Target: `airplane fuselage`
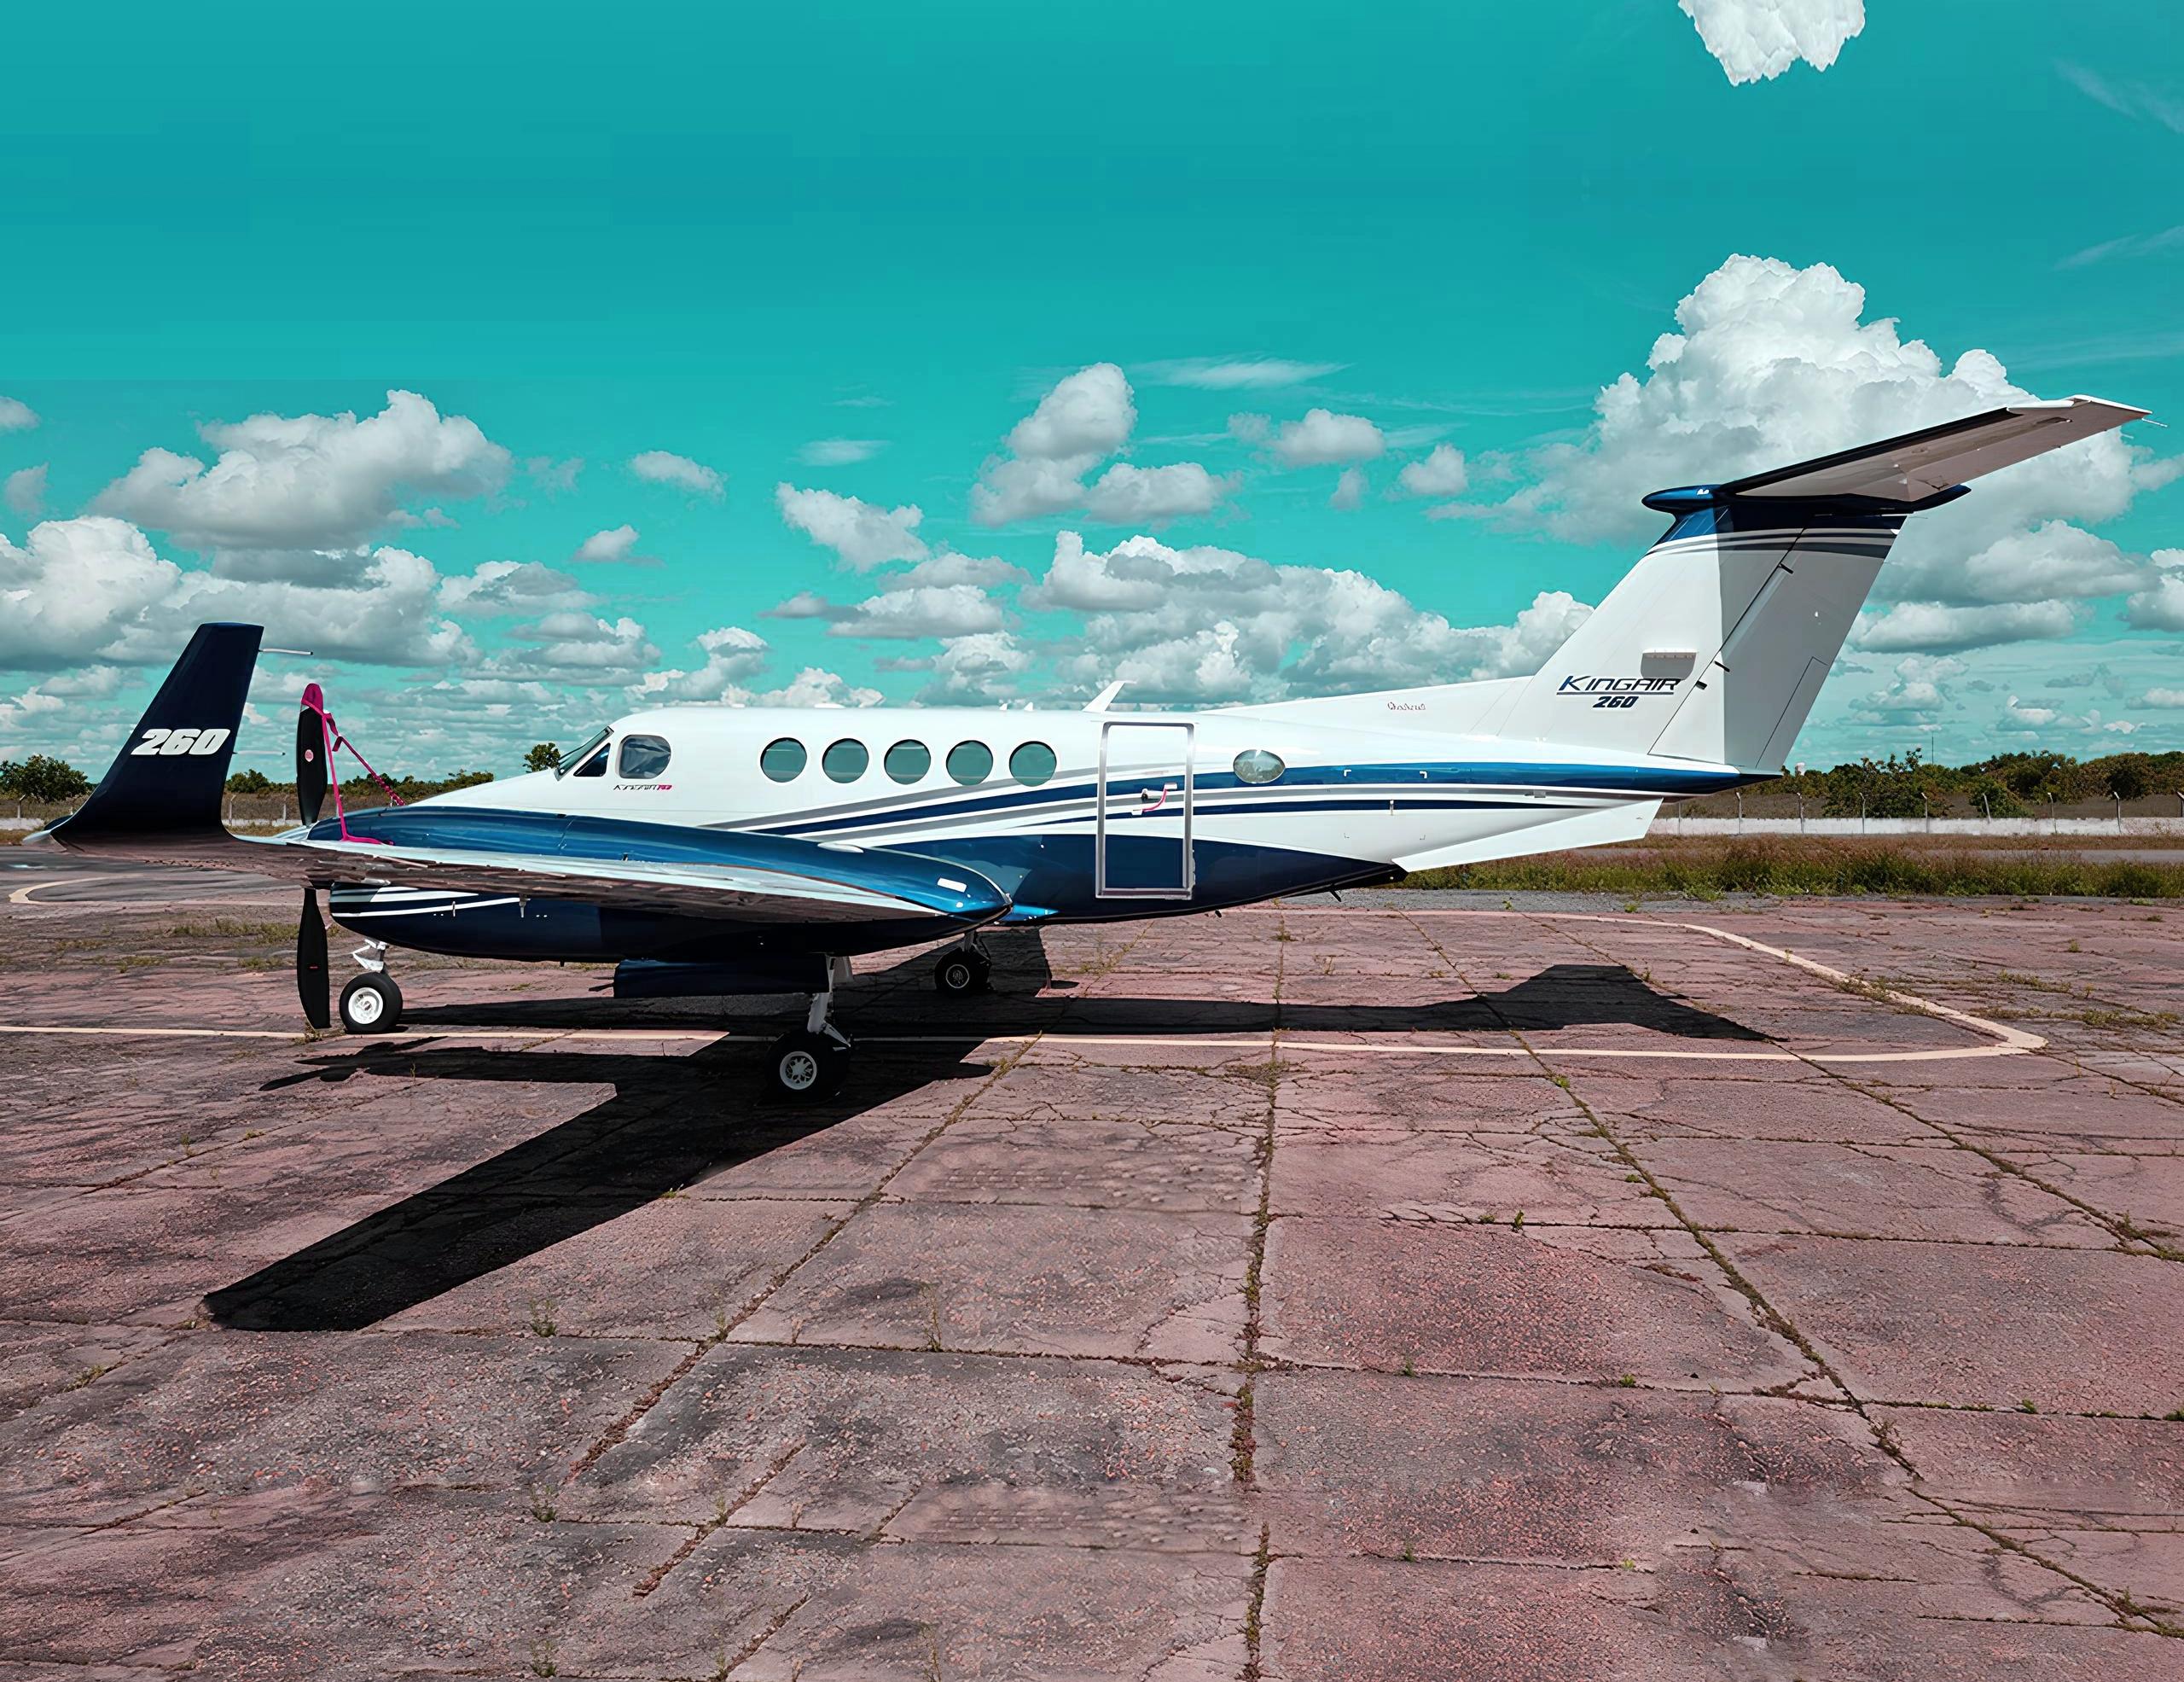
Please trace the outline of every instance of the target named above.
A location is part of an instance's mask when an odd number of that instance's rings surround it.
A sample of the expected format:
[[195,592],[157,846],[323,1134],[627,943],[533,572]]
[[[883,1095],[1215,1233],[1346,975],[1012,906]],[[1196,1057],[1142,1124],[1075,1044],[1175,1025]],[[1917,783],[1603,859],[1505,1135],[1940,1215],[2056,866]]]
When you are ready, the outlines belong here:
[[[497,814],[527,816],[510,851],[568,843],[593,848],[619,825],[683,832],[700,853],[754,835],[795,837],[841,850],[886,849],[961,865],[1002,888],[1013,904],[1003,922],[1118,920],[1223,908],[1291,893],[1388,880],[1403,870],[1641,835],[1663,798],[1710,793],[1747,780],[1734,768],[1420,730],[1320,724],[1276,709],[1124,713],[1003,709],[774,709],[688,707],[624,716],[562,767],[441,794],[396,812],[349,814],[358,834],[395,824],[409,845],[493,846]],[[700,960],[720,956],[723,933],[717,921],[603,911],[580,901],[348,884],[333,893],[335,920],[371,938],[437,952],[491,957]],[[735,939],[745,950],[874,951],[933,936],[873,926],[855,935],[807,926]]]

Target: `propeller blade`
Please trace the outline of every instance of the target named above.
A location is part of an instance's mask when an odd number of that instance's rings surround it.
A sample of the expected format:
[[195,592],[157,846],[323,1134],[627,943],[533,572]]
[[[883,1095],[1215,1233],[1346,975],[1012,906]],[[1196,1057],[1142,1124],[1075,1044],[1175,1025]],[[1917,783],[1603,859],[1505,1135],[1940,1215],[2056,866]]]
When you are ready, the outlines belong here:
[[310,684],[304,691],[298,724],[296,756],[296,785],[301,823],[307,826],[317,822],[328,787],[328,745],[322,715],[323,697],[318,684]]
[[319,911],[315,888],[305,888],[295,948],[295,971],[299,996],[305,1018],[313,1028],[323,1029],[331,1026],[326,927]]

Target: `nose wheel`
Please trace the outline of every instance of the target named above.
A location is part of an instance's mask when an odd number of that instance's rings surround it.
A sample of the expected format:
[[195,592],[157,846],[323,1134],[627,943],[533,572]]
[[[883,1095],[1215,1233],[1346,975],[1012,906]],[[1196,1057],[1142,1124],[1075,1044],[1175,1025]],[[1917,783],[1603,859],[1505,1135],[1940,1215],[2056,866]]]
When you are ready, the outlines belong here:
[[823,1102],[838,1094],[848,1074],[853,1042],[831,1021],[834,985],[848,979],[851,969],[846,958],[828,959],[827,990],[811,995],[804,1027],[784,1035],[772,1045],[766,1068],[766,1087],[771,1097],[797,1104]]
[[944,997],[960,998],[990,990],[992,965],[985,953],[973,946],[962,946],[944,952],[938,961],[933,972],[936,988]]
[[343,989],[337,1010],[345,1031],[360,1035],[395,1032],[399,1024],[403,1004],[402,993],[385,966],[386,944],[375,941],[357,949],[351,956],[364,972],[353,978]]
[[351,1033],[368,1034],[393,1032],[398,1025],[402,1009],[402,994],[394,981],[383,972],[362,974],[351,981],[344,989],[339,1002],[339,1015],[344,1028]]

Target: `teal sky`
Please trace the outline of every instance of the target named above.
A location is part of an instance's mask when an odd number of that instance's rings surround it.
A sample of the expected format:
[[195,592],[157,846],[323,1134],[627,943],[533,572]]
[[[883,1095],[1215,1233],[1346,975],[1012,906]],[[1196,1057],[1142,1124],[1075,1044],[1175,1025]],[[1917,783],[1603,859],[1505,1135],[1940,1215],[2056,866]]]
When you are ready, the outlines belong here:
[[[1222,700],[1511,670],[1530,643],[1488,638],[1550,591],[1597,602],[1658,523],[1622,514],[1632,437],[1594,426],[1600,388],[1647,364],[1684,299],[1737,255],[1833,271],[1948,370],[1974,348],[2042,397],[2086,392],[2184,416],[2184,36],[2174,9],[2118,0],[1885,0],[1831,63],[1735,84],[1674,0],[1311,10],[1255,6],[691,9],[679,15],[504,6],[37,11],[14,19],[0,133],[0,395],[37,417],[0,433],[0,758],[44,749],[100,764],[206,599],[130,559],[125,519],[160,562],[231,581],[228,606],[266,614],[276,639],[354,656],[267,662],[266,690],[316,674],[398,763],[508,766],[524,745],[630,707],[648,670],[685,672],[655,692],[698,695],[701,632],[741,628],[708,694],[821,693],[1069,700],[1133,669],[1141,701]],[[2036,742],[2082,754],[2184,745],[2184,492],[2164,465],[2184,440],[2141,426],[2077,480],[2065,460],[1896,562],[1798,751],[1815,762],[1920,744],[1954,759]],[[1953,390],[1906,373],[1874,393],[1849,316],[1793,346],[1738,269],[1706,375],[1654,375],[1653,418],[1686,439],[1701,479],[1946,417]],[[240,542],[252,509],[190,526],[117,485],[154,448],[213,463],[224,447],[199,430],[261,415],[368,417],[410,391],[491,441],[440,478],[351,455],[301,467],[353,495],[340,517],[264,513],[278,541]],[[1085,505],[981,525],[972,492],[1011,431],[1065,375],[1110,363],[1127,377],[1136,423],[1078,475],[1197,463],[1217,485],[1205,511],[1101,521]],[[903,556],[857,570],[783,518],[780,484],[920,511],[915,544],[990,562],[894,621],[855,604],[914,585]],[[1184,602],[1113,613],[1048,575],[1063,531],[1096,556],[1142,536],[1156,567],[1203,545],[1273,564],[1272,583],[1229,560]],[[1378,453],[1287,460],[1279,428],[1316,409],[1372,422]],[[448,581],[503,562],[535,564],[536,600],[508,612]],[[430,563],[425,594],[375,603],[372,554],[391,545]],[[1408,495],[1398,475],[1443,444],[1465,457],[1463,489]],[[720,494],[639,478],[631,460],[665,451],[717,474]],[[1404,600],[1345,620],[1327,571],[1356,571]],[[588,538],[628,526],[649,566],[572,560]],[[1848,0],[1717,0],[1723,12],[1819,16]],[[244,754],[277,765],[281,731],[264,729]],[[1352,508],[1332,503],[1345,467],[1364,475]]]

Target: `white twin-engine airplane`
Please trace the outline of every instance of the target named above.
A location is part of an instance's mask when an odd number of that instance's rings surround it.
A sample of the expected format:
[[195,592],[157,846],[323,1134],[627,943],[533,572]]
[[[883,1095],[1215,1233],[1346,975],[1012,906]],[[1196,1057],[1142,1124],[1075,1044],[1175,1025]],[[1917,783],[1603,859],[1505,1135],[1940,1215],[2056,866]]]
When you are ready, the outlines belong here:
[[615,960],[618,996],[806,992],[807,1021],[774,1046],[769,1082],[784,1097],[827,1097],[843,1080],[851,1042],[831,1020],[833,993],[855,955],[948,939],[935,977],[945,994],[984,987],[987,927],[1165,916],[1392,879],[1414,870],[1641,838],[1664,800],[1725,791],[1778,773],[1906,515],[1965,495],[1964,481],[2139,418],[2145,411],[2082,397],[2009,407],[1726,484],[1666,490],[1645,498],[1672,526],[1536,676],[1194,712],[1080,711],[672,707],[623,716],[567,754],[561,767],[380,809],[319,814],[339,735],[314,684],[299,717],[298,779],[304,826],[267,841],[229,835],[219,803],[261,634],[253,625],[202,625],[103,781],[78,812],[33,839],[86,853],[241,870],[305,883],[296,972],[306,1018],[328,1027],[322,888],[334,921],[366,938],[339,1011],[351,1033],[394,1029],[402,999],[382,958],[387,946],[507,959]]

